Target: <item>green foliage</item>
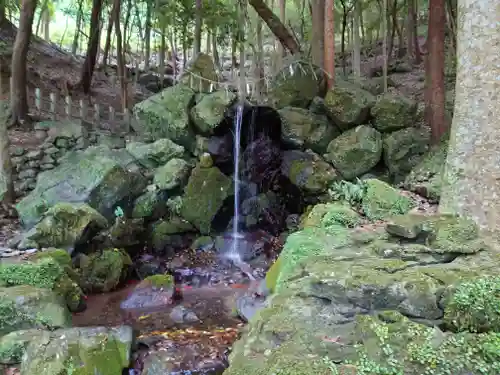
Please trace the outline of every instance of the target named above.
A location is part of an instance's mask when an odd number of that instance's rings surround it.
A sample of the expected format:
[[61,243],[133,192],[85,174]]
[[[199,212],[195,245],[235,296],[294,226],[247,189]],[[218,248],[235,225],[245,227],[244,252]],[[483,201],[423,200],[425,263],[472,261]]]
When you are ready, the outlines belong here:
[[348,203],[352,206],[355,206],[361,204],[362,200],[366,193],[367,188],[366,184],[358,178],[354,184],[348,181],[342,181],[334,183],[329,190],[329,194],[332,199],[338,201],[344,201]]
[[463,283],[459,285],[453,294],[450,301],[445,310],[445,322],[450,326],[459,331],[482,332],[493,331],[500,332],[500,277],[484,277],[478,279]]

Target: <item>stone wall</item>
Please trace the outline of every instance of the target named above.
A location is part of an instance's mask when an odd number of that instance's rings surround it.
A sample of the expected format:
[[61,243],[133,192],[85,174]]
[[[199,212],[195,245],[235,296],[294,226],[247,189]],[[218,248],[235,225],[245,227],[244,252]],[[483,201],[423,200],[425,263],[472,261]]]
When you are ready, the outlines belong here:
[[18,196],[24,196],[35,188],[38,174],[44,171],[53,169],[58,166],[61,160],[68,152],[78,150],[86,149],[87,147],[99,144],[106,144],[113,148],[124,148],[126,144],[124,137],[114,136],[100,132],[90,131],[84,123],[76,121],[68,122],[65,121],[59,122],[48,121],[40,123],[35,126],[36,134],[36,138],[43,142],[38,146],[23,147],[19,146],[11,147],[11,153],[13,168],[15,191]]

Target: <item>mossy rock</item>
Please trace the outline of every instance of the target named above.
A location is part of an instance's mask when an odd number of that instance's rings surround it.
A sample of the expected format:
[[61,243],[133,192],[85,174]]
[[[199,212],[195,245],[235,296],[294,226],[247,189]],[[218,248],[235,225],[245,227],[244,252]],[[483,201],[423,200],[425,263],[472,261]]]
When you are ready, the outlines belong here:
[[180,213],[183,218],[194,225],[202,234],[209,234],[211,230],[211,223],[227,198],[234,194],[233,184],[231,179],[220,171],[217,167],[205,168],[197,166],[192,172],[184,192]]
[[320,228],[321,227],[325,228],[339,225],[347,227],[355,227],[361,223],[361,216],[348,205],[338,202],[333,203],[321,203],[313,206],[303,217],[301,221],[301,228],[316,227]]
[[191,109],[191,115],[194,124],[199,131],[200,132],[205,135],[211,135],[217,126],[221,124],[226,114],[226,111],[231,104],[236,100],[236,95],[230,91],[225,90],[221,91],[217,91],[206,95]]
[[29,285],[39,288],[45,288],[53,291],[64,299],[68,307],[72,311],[77,311],[81,301],[83,293],[78,284],[79,278],[71,266],[66,263],[61,253],[62,250],[54,250],[42,253],[47,255],[37,255],[34,260],[20,263],[11,263],[5,262],[0,265],[0,285],[5,286],[10,286]]
[[124,369],[129,367],[131,359],[131,352],[134,341],[134,335],[131,327],[123,326],[115,328],[95,327],[79,327],[59,330],[52,332],[45,331],[43,335],[35,339],[27,348],[21,364],[21,373],[26,374],[49,375],[93,375],[97,374],[116,375],[121,375]]
[[153,181],[156,186],[161,190],[171,191],[175,189],[182,189],[186,184],[190,174],[192,166],[189,163],[182,159],[174,158],[169,161],[164,165],[158,168],[155,172]]
[[354,179],[355,177],[359,177],[368,172],[379,163],[382,156],[383,146],[382,139],[380,133],[372,127],[365,125],[361,125],[344,133],[330,142],[327,149],[327,153],[324,156],[327,161],[331,163],[346,180]]
[[64,327],[69,327],[71,324],[71,314],[67,308],[63,298],[49,289],[39,288],[29,285],[19,285],[6,288],[0,288],[0,335],[4,335],[14,331],[25,329],[38,328],[54,329]]
[[414,125],[416,121],[417,107],[417,103],[414,101],[401,95],[396,95],[391,93],[387,93],[379,97],[371,110],[371,113],[374,118],[374,127],[381,132],[385,133],[407,128]]
[[37,340],[46,333],[44,331],[37,329],[28,329],[26,330],[21,330],[15,331],[1,337],[0,340],[0,363],[9,365],[21,363],[22,358],[29,344],[33,341]]
[[166,204],[162,193],[159,190],[155,189],[146,192],[137,198],[134,203],[132,213],[132,218],[137,219],[154,217],[156,215],[163,215],[166,211]]
[[200,53],[189,61],[179,80],[181,84],[191,88],[195,93],[210,93],[215,83],[219,82],[218,76],[214,62],[210,55],[204,53]]
[[132,261],[127,253],[118,249],[109,249],[101,252],[92,254],[89,256],[82,256],[80,262],[79,272],[81,279],[81,284],[83,289],[90,292],[108,292],[114,290],[124,279],[127,274],[129,267],[132,266]]
[[142,288],[147,286],[155,288],[168,288],[173,287],[174,283],[174,279],[171,275],[163,274],[158,274],[156,275],[152,275],[147,277],[143,280],[142,280],[140,284]]
[[408,213],[411,209],[415,207],[415,202],[410,198],[402,194],[402,192],[386,183],[377,179],[368,179],[363,181],[366,187],[366,191],[361,204],[364,215],[371,220],[379,220],[387,218],[393,215],[404,214]]
[[164,138],[165,139],[160,139],[152,143],[132,142],[128,143],[126,147],[127,151],[131,154],[146,168],[153,169],[164,165],[172,159],[183,157],[185,153],[184,147],[173,142],[172,140]]

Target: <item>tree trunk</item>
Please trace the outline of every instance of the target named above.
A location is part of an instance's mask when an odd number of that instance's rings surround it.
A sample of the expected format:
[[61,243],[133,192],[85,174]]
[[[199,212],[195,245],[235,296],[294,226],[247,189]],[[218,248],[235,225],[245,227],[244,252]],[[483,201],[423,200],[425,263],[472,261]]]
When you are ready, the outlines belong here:
[[72,55],[76,55],[79,43],[79,37],[82,20],[83,14],[83,0],[79,0],[78,5],[77,17],[75,31],[72,46]]
[[217,40],[218,28],[215,28],[215,29],[212,34],[211,43],[212,43],[212,47],[214,62],[219,69],[221,67],[219,53],[218,54],[217,44]]
[[117,51],[117,60],[118,76],[120,83],[122,99],[122,107],[124,112],[128,110],[128,100],[127,83],[127,79],[125,69],[125,63],[123,47],[122,42],[122,37],[120,25],[120,14],[121,0],[114,0],[113,5],[113,15],[115,28]]
[[[14,186],[12,172],[12,166],[9,148],[8,123],[8,113],[1,113],[0,116],[0,203],[9,204],[13,204],[15,200]],[[3,103],[0,103],[2,107],[0,110],[5,111]]]
[[325,36],[325,0],[312,0],[311,8],[312,18],[312,42],[311,40],[312,58],[313,64],[323,68],[324,66],[324,58]]
[[334,15],[334,0],[325,0],[325,8],[324,15],[325,13],[324,26],[324,68],[327,75],[327,84],[328,88],[332,88],[334,86],[335,76],[335,38]]
[[431,135],[432,143],[439,143],[443,135],[447,130],[445,111],[444,69],[445,55],[445,37],[446,17],[445,0],[429,0],[428,47],[428,52],[426,64],[426,112],[428,123],[431,128]]
[[387,47],[388,42],[387,23],[388,19],[387,16],[388,0],[384,0],[382,5],[383,9],[382,10],[382,22],[383,48],[383,85],[384,93],[388,91],[388,45]]
[[457,82],[454,113],[444,178],[444,183],[440,205],[440,212],[458,214],[472,218],[486,234],[497,239],[500,234],[500,201],[498,197],[500,193],[500,165],[497,157],[500,153],[500,121],[500,107],[498,103],[500,88],[498,81],[500,74],[500,66],[497,59],[500,54],[500,34],[495,26],[500,18],[500,8],[497,0],[472,1],[458,0],[458,17],[461,21],[457,23]]
[[128,36],[128,31],[130,24],[130,19],[132,7],[132,2],[133,1],[129,0],[127,2],[127,9],[124,22],[123,33],[122,37],[123,43],[123,51],[124,57],[128,51],[128,50],[127,46],[129,37]]
[[265,3],[263,0],[249,0],[249,3],[255,10],[271,30],[276,37],[287,50],[292,54],[297,54],[301,52],[300,47],[298,43],[294,37],[280,20]]
[[211,35],[210,31],[207,31],[206,36],[206,53],[209,54],[211,53],[211,45],[212,47],[211,40]]
[[113,12],[111,9],[109,16],[107,31],[102,61],[102,66],[105,68],[108,64],[110,48],[111,44],[111,40],[113,25]]
[[163,84],[163,81],[165,73],[165,60],[167,47],[166,42],[166,28],[164,25],[161,31],[160,47],[159,52],[159,71],[161,83]]
[[262,20],[260,17],[257,19],[256,30],[256,42],[255,65],[255,69],[254,76],[256,80],[256,84],[254,86],[256,99],[259,103],[262,99],[262,96],[265,90],[264,71],[264,64],[263,43],[262,27],[263,28]]
[[93,0],[93,2],[89,35],[86,57],[82,68],[80,81],[82,89],[85,94],[90,94],[90,90],[97,57],[99,43],[100,39],[99,30],[99,21],[103,0]]
[[356,1],[354,6],[353,23],[353,72],[356,77],[361,77],[361,52],[360,29],[360,23],[361,5],[359,0]]
[[341,40],[341,51],[342,65],[342,69],[344,76],[347,76],[346,67],[346,63],[345,42],[345,35],[347,27],[347,14],[348,12],[346,6],[344,2],[342,2],[343,10],[342,19]]
[[152,7],[151,0],[147,0],[146,5],[146,9],[145,32],[145,70],[149,69],[150,65],[151,53],[151,31],[152,25],[151,21],[152,13]]
[[50,16],[50,12],[48,8],[46,9],[45,10],[43,19],[44,29],[44,38],[46,41],[50,41],[50,20],[51,22]]
[[[277,57],[277,66],[280,70],[283,66],[283,57],[285,54],[285,50],[283,47],[282,43],[279,43],[277,48],[278,52]],[[286,25],[286,0],[279,0],[280,21],[285,25]]]
[[202,23],[202,0],[196,0],[195,19],[194,41],[194,56],[197,56],[201,51],[201,45]]
[[390,60],[392,56],[393,52],[395,36],[396,36],[397,22],[397,0],[394,0],[393,5],[391,9],[391,18],[390,23],[388,19],[386,23],[391,25],[390,31],[388,52],[387,54],[388,60]]
[[27,77],[26,64],[30,41],[32,33],[32,29],[37,1],[35,0],[22,0],[19,20],[19,24],[13,48],[11,72],[12,78],[12,83],[10,89],[10,99],[11,125],[19,124],[25,121],[28,117]]
[[422,59],[418,38],[418,27],[417,8],[418,10],[417,4],[417,0],[411,0],[413,4],[412,15],[413,13],[413,30],[412,32],[414,41],[413,44],[415,52],[415,64],[419,65],[422,61]]

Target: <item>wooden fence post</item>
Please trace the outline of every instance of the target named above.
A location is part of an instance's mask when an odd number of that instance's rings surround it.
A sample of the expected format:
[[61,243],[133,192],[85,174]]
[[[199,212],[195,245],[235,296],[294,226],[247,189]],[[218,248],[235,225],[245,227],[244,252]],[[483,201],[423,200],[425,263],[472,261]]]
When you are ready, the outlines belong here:
[[50,93],[49,97],[50,99],[50,116],[52,120],[56,120],[57,119],[56,110],[56,101],[57,99],[55,93]]
[[109,120],[114,122],[115,120],[115,111],[114,107],[110,106],[109,107]]
[[72,99],[70,96],[66,96],[65,101],[65,112],[67,119],[71,119],[72,111]]
[[81,99],[79,101],[80,118],[83,120],[85,120],[87,113],[85,100]]
[[95,124],[94,124],[96,128],[98,128],[100,123],[100,105],[97,103],[95,103],[94,106],[94,119]]
[[41,99],[41,92],[40,88],[36,88],[35,91],[35,106],[38,111],[40,111],[42,110]]

